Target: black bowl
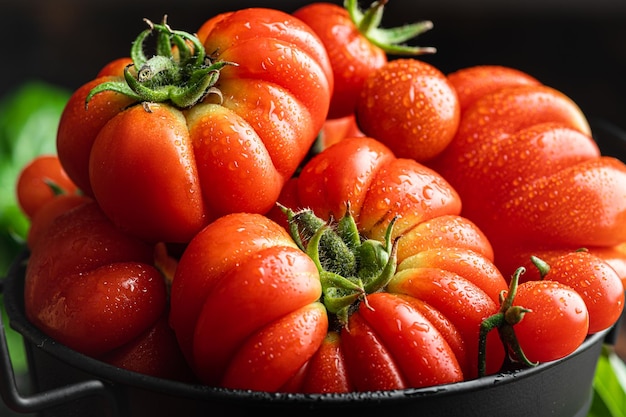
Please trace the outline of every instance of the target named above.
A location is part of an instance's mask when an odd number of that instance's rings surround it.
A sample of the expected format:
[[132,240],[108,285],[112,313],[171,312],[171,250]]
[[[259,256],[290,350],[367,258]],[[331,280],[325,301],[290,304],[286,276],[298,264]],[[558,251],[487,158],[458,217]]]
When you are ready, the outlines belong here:
[[[347,413],[363,416],[390,414],[396,416],[419,415],[481,417],[490,415],[513,417],[520,416],[585,417],[590,407],[592,398],[592,383],[597,362],[608,331],[590,336],[575,352],[563,359],[527,369],[513,371],[464,382],[417,389],[341,394],[303,394],[271,393],[231,390],[155,378],[114,367],[74,351],[47,336],[29,322],[24,315],[23,294],[24,273],[28,254],[24,252],[15,260],[4,283],[4,300],[11,326],[23,335],[28,358],[30,376],[33,393],[31,397],[17,401],[21,411],[38,411],[40,416],[187,416],[248,416],[265,412],[275,416],[343,416]],[[2,389],[6,392],[6,380]]]

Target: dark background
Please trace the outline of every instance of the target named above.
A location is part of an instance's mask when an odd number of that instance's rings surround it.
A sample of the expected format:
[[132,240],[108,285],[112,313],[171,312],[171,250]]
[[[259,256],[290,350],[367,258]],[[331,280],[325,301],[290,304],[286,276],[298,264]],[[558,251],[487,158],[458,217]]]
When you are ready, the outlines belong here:
[[[574,99],[590,119],[603,118],[626,130],[626,0],[422,0],[416,1],[390,0],[383,22],[386,27],[426,19],[434,21],[434,29],[420,37],[414,44],[437,47],[437,54],[421,58],[447,73],[456,69],[477,64],[498,64],[512,66],[525,71]],[[301,0],[263,1],[224,0],[182,0],[178,1],[118,0],[0,0],[4,52],[0,68],[0,97],[23,81],[35,78],[74,89],[93,77],[102,65],[115,58],[128,55],[131,42],[146,27],[143,18],[160,21],[165,13],[172,27],[194,33],[207,18],[218,12],[253,6],[280,8],[290,12],[310,1]],[[360,0],[361,7],[369,6],[369,0]]]

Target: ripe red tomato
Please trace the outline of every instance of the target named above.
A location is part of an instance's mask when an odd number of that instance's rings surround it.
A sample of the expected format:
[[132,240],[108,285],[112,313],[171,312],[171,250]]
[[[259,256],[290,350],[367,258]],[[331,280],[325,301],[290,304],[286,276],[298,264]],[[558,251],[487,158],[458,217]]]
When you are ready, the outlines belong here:
[[55,197],[41,206],[32,218],[27,232],[26,241],[27,246],[31,251],[35,247],[40,239],[56,218],[70,210],[92,200],[91,198],[80,194],[62,194]]
[[[278,201],[296,211],[306,206],[325,220],[340,219],[346,214],[346,201],[350,201],[350,211],[358,226],[359,233],[365,238],[383,240],[391,219],[397,215],[391,239],[397,239],[398,274],[405,277],[422,274],[424,270],[440,271],[441,275],[459,276],[459,288],[466,286],[474,289],[477,304],[484,303],[485,309],[468,312],[472,319],[460,312],[452,312],[441,305],[443,315],[455,326],[461,327],[468,359],[459,362],[472,364],[463,368],[467,375],[475,375],[479,326],[480,320],[497,308],[500,292],[506,288],[506,281],[491,262],[493,254],[492,248],[480,230],[465,218],[458,216],[461,209],[456,193],[439,175],[413,160],[397,158],[377,140],[366,138],[347,138],[318,154],[304,166],[298,178],[292,179]],[[394,278],[389,285],[395,294],[418,290],[404,288],[399,283],[403,280]],[[288,228],[283,213],[277,208],[268,215]],[[501,357],[496,352],[490,370],[498,368]],[[455,321],[468,323],[466,328]],[[491,343],[498,345],[497,335]]]
[[344,7],[326,2],[314,2],[298,9],[292,14],[311,27],[320,38],[328,53],[333,72],[335,85],[328,114],[329,119],[341,118],[352,115],[355,111],[357,98],[366,78],[373,72],[387,63],[387,53],[406,55],[415,55],[434,52],[434,48],[411,47],[399,44],[430,29],[433,25],[429,20],[398,28],[386,29],[378,27],[382,18],[385,2],[374,1],[366,11],[360,11],[357,0],[349,0],[344,3]]
[[519,265],[526,267],[526,273],[520,277],[520,281],[539,280],[543,279],[560,282],[570,287],[579,293],[585,302],[589,315],[589,333],[595,333],[611,327],[619,318],[624,308],[624,287],[618,273],[602,258],[587,250],[580,250],[574,251],[564,250],[538,251],[528,256],[526,261]]
[[528,360],[532,362],[546,362],[559,359],[570,354],[581,344],[588,334],[589,317],[586,305],[581,296],[569,286],[553,281],[528,281],[519,285],[515,298],[514,305],[520,306],[531,311],[524,314],[522,320],[513,326],[514,331],[518,342]]
[[[266,9],[245,9],[215,17],[200,30],[201,40],[185,32],[173,31],[166,25],[152,24],[152,28],[140,35],[131,53],[134,64],[121,76],[98,77],[76,91],[66,107],[60,122],[57,144],[59,157],[68,174],[85,193],[93,196],[116,225],[127,232],[150,241],[186,242],[211,220],[229,212],[244,211],[264,213],[273,206],[285,181],[292,175],[306,154],[325,121],[333,87],[332,72],[324,46],[312,30],[298,19],[278,10]],[[161,54],[147,60],[140,49],[151,30],[175,46],[176,55],[159,48]],[[181,78],[186,84],[167,87]]]
[[60,161],[56,155],[42,155],[35,158],[31,161],[23,168],[18,177],[16,187],[16,191],[18,203],[24,214],[30,219],[34,216],[39,209],[58,194],[62,193],[67,194],[73,194],[77,192],[77,187],[68,176],[61,165]]
[[358,126],[364,134],[380,141],[389,147],[397,157],[410,158],[422,162],[429,160],[440,154],[453,139],[458,128],[460,116],[460,105],[455,89],[444,74],[434,66],[416,59],[395,59],[374,72],[367,78],[357,101],[356,116]]
[[327,316],[323,305],[318,302],[321,294],[321,285],[315,264],[304,252],[300,251],[283,228],[261,215],[237,213],[217,219],[193,238],[180,259],[172,285],[170,322],[185,355],[195,372],[205,383],[236,388],[246,388],[277,391],[318,349],[328,330]]
[[573,101],[562,93],[544,85],[524,85],[504,88],[482,96],[463,112],[457,134],[445,151],[428,165],[443,175],[459,193],[463,201],[463,215],[475,222],[487,236],[498,252],[496,256],[498,266],[506,273],[512,273],[518,259],[515,251],[538,249],[569,249],[583,247],[610,247],[626,241],[626,200],[620,197],[626,185],[626,166],[616,159],[601,156],[597,146],[590,135],[590,128],[583,113]]
[[[26,315],[31,322],[55,340],[79,352],[105,361],[110,357],[114,364],[125,364],[129,369],[146,371],[155,376],[176,379],[188,379],[190,374],[179,349],[172,349],[175,344],[175,336],[169,327],[161,328],[160,322],[167,316],[167,290],[162,276],[154,266],[153,247],[142,241],[124,234],[111,223],[94,201],[87,199],[83,203],[57,216],[40,235],[38,243],[33,246],[26,269],[24,297]],[[147,341],[152,338],[163,340],[169,338],[170,342],[152,345]],[[162,364],[153,359],[166,357]]]

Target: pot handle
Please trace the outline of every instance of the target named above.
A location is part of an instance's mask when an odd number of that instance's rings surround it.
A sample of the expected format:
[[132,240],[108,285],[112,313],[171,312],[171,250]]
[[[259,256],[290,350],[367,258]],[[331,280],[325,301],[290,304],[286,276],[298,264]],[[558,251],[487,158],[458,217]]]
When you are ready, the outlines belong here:
[[[5,330],[4,318],[0,316],[0,395],[6,406],[18,413],[31,413],[38,412],[57,405],[66,404],[75,400],[90,396],[99,396],[105,399],[110,404],[112,416],[119,416],[118,404],[114,395],[101,380],[89,380],[29,395],[23,395],[18,391],[14,370],[11,362]],[[3,280],[0,280],[0,293],[3,293]]]

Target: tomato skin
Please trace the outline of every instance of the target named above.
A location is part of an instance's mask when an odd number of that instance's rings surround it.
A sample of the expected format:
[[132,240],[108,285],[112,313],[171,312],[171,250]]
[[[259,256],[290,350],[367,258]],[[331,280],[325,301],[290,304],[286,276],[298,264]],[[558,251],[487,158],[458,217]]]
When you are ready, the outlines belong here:
[[354,391],[347,368],[343,349],[342,338],[337,332],[329,331],[320,347],[315,354],[307,363],[304,369],[304,373],[301,377],[301,385],[289,391],[293,392],[318,393],[346,393]]
[[113,80],[119,77],[106,76],[97,78],[86,83],[80,87],[71,95],[61,116],[57,133],[57,153],[63,167],[67,174],[83,193],[89,196],[93,196],[89,175],[89,165],[91,148],[98,133],[106,123],[122,110],[133,104],[133,100],[121,94],[106,91],[93,97],[85,110],[85,101],[88,94],[93,88],[102,83]]
[[[93,88],[107,81],[124,81],[117,73],[125,60],[102,70],[107,76],[94,79],[76,91],[68,103],[60,122],[57,144],[59,156],[68,174],[86,194],[94,197],[117,226],[129,233],[146,240],[185,243],[206,224],[224,214],[240,211],[263,213],[272,208],[285,181],[290,178],[304,158],[325,121],[333,87],[332,71],[323,44],[311,29],[298,19],[278,10],[253,8],[226,14],[212,19],[201,32],[206,51],[215,60],[237,63],[223,67],[215,86],[222,94],[209,94],[203,101],[181,111],[167,104],[138,104],[122,95],[107,90],[95,95],[85,110],[85,98]],[[142,150],[141,165],[132,162]],[[124,178],[123,182],[114,183],[113,178]],[[113,140],[125,136],[125,141]]]
[[[31,322],[54,339],[83,354],[104,360],[111,352],[121,349],[131,356],[137,355],[139,362],[146,355],[159,355],[160,344],[147,347],[137,342],[167,311],[167,293],[163,277],[153,265],[153,246],[124,234],[111,223],[94,201],[89,200],[57,216],[42,233],[37,243],[32,249],[26,270],[24,298],[26,315]],[[168,327],[160,337],[174,340],[174,335]],[[162,370],[159,366],[152,366],[152,371],[159,375]],[[145,355],[138,354],[132,346],[140,348]]]
[[461,113],[482,96],[506,87],[526,85],[540,85],[541,82],[529,74],[514,68],[498,65],[477,65],[459,69],[447,75],[447,78],[454,87],[458,97],[461,111]]
[[[158,241],[159,237],[167,236],[167,241],[186,241],[205,224],[205,210],[189,134],[183,114],[175,108],[165,105],[153,104],[149,113],[141,106],[134,106],[118,114],[101,129],[90,150],[90,182],[96,199],[105,213],[122,229],[150,241]],[[122,131],[125,141],[118,140]],[[158,230],[151,227],[160,222]]]
[[31,251],[37,245],[42,236],[55,219],[66,212],[87,202],[92,200],[88,197],[76,194],[62,194],[45,203],[35,214],[32,218],[27,234],[26,241],[28,247]]
[[[370,308],[362,302],[357,313],[373,330],[380,337],[381,345],[389,349],[389,353],[401,369],[406,379],[408,387],[421,387],[461,381],[463,377],[463,373],[454,354],[443,337],[429,321],[408,303],[399,298],[387,293],[376,293],[367,297]],[[362,390],[381,389],[374,386],[362,386]],[[363,367],[362,362],[355,366]],[[352,328],[349,322],[347,329]],[[370,366],[377,367],[375,362]],[[398,326],[403,330],[398,332]],[[415,357],[421,358],[418,362]],[[361,383],[366,383],[366,379]]]
[[[222,217],[213,222],[192,239],[182,255],[176,270],[171,290],[171,299],[170,324],[175,329],[180,346],[188,360],[192,362],[193,339],[198,318],[202,310],[205,299],[216,287],[222,276],[239,265],[245,264],[254,254],[275,246],[293,249],[298,248],[283,228],[256,215],[246,215],[234,214]],[[230,239],[223,239],[227,235]]]
[[[468,280],[452,272],[441,269],[428,267],[404,269],[398,272],[388,285],[388,292],[409,295],[428,304],[446,316],[460,333],[464,341],[464,349],[467,357],[462,361],[468,365],[463,371],[466,378],[470,379],[478,377],[478,345],[480,325],[483,320],[498,312],[499,306],[479,287]],[[501,367],[504,359],[504,352],[502,344],[496,334],[490,334],[487,343],[487,374],[496,373]]]
[[55,197],[55,192],[47,182],[51,182],[63,192],[67,194],[77,193],[77,187],[67,175],[56,155],[41,155],[30,161],[22,170],[17,180],[16,187],[17,200],[20,207],[24,214],[31,220],[40,208]]
[[389,147],[397,157],[408,158],[423,162],[431,159],[440,154],[454,138],[460,119],[460,106],[455,89],[442,72],[430,64],[414,59],[398,59],[389,62],[384,66],[370,74],[361,90],[357,103],[356,113],[357,123],[360,129],[365,135],[379,140]]
[[325,122],[318,138],[320,151],[334,144],[347,137],[361,137],[365,135],[358,128],[354,114],[340,118],[329,119]]
[[[562,283],[577,291],[584,300],[589,314],[589,334],[595,333],[606,329],[613,325],[619,318],[624,308],[624,287],[619,273],[610,265],[608,261],[602,258],[602,254],[593,250],[537,250],[531,254],[527,254],[525,262],[519,264],[527,270],[520,278],[521,282],[543,279]],[[547,273],[542,274],[530,259],[531,255],[536,257],[545,262],[549,267]],[[620,259],[624,259],[622,254]]]
[[553,281],[543,280],[545,281],[529,281],[519,285],[514,304],[533,311],[525,314],[522,320],[513,326],[518,341],[527,358],[532,362],[546,362],[559,359],[566,356],[575,350],[583,341],[588,334],[589,320],[588,312],[584,301],[578,293],[566,285]]
[[167,310],[163,313],[157,322],[134,340],[105,354],[101,360],[114,366],[136,372],[161,378],[192,383],[197,382],[192,372],[181,353],[176,341],[168,324]]
[[[317,269],[311,259],[296,247],[282,228],[262,215],[236,213],[221,218],[210,224],[192,240],[180,259],[172,285],[170,322],[195,373],[206,383],[241,388],[243,383],[256,389],[273,391],[284,385],[319,348],[329,328],[325,308],[317,302],[321,295],[321,286]],[[252,340],[263,341],[262,346],[281,346],[274,357],[266,356],[267,348],[260,351]],[[272,378],[268,378],[268,366],[272,371]],[[258,367],[250,367],[250,363],[259,363]],[[223,236],[230,236],[226,244]],[[218,248],[214,253],[212,247]]]
[[386,53],[379,47],[370,42],[359,30],[352,20],[347,9],[331,3],[317,2],[304,6],[293,12],[294,16],[300,19],[310,26],[320,38],[326,49],[332,66],[334,82],[334,89],[328,114],[328,119],[335,119],[349,116],[354,113],[359,93],[369,74],[388,63]]
[[387,226],[394,215],[400,216],[394,227],[394,235],[398,236],[423,220],[449,214],[457,215],[460,211],[461,204],[457,193],[438,174],[413,160],[395,157],[389,149],[377,140],[367,137],[347,138],[316,156],[304,166],[298,179],[297,198],[301,207],[309,207],[319,216],[326,219],[333,217],[340,218],[345,214],[347,201],[349,201],[351,210],[364,235],[370,238],[382,239]]
[[625,210],[626,202],[621,196],[626,183],[626,166],[616,159],[602,156],[590,133],[590,128],[584,115],[576,104],[561,92],[544,85],[520,85],[506,87],[484,94],[464,111],[455,138],[441,155],[429,162],[428,166],[441,173],[459,193],[463,201],[463,215],[476,223],[498,250],[496,256],[498,268],[511,275],[521,259],[515,251],[527,253],[533,249],[541,250],[612,247],[626,240]]

